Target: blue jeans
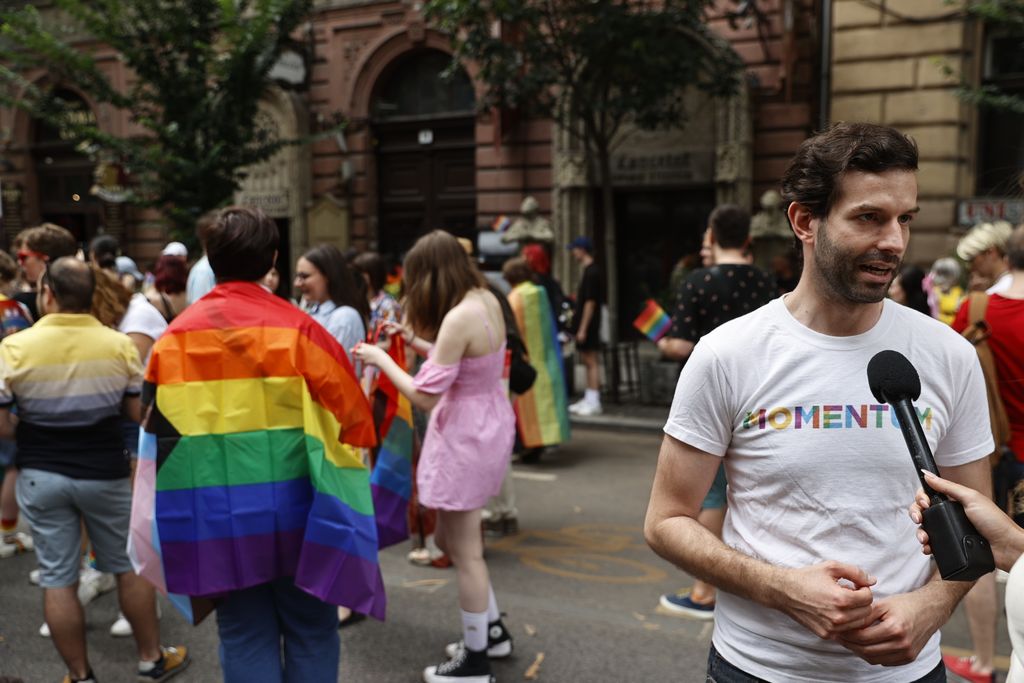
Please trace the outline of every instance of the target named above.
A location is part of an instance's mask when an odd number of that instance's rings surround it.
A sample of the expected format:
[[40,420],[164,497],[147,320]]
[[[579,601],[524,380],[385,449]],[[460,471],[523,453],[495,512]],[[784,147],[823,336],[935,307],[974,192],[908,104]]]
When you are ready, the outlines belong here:
[[[712,645],[709,654],[705,683],[767,683],[766,681],[746,673],[725,660]],[[911,683],[946,683],[946,670],[940,659],[939,663],[931,672]]]
[[282,578],[274,581],[231,593],[217,604],[217,620],[220,643],[219,652],[225,683],[335,683],[338,679],[340,652],[337,607],[325,603],[297,588],[291,578]]

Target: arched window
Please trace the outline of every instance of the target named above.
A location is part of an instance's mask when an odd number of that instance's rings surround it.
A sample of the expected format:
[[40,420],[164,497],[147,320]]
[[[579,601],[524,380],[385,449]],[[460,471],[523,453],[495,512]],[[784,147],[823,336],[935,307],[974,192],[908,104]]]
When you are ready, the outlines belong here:
[[374,120],[381,121],[423,118],[435,118],[447,116],[472,114],[474,110],[474,93],[472,83],[464,70],[458,69],[450,76],[445,73],[451,64],[451,56],[438,50],[424,50],[407,55],[395,64],[390,72],[382,78],[374,96],[371,110]]
[[[93,183],[94,162],[77,149],[66,130],[36,119],[33,132],[32,155],[38,190],[39,213],[42,220],[52,222],[67,228],[81,241],[85,242],[95,234],[99,227],[101,219],[100,201],[90,192]],[[62,101],[61,107],[73,118],[83,123],[96,123],[91,107],[77,94],[67,89],[57,89],[53,95]]]

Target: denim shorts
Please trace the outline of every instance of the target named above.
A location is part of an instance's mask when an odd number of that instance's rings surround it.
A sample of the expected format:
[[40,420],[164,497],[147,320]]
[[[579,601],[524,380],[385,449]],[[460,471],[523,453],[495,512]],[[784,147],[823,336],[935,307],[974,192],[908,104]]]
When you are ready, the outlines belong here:
[[[709,653],[705,683],[769,683],[764,680],[751,675],[734,666],[723,658],[712,644]],[[927,674],[911,683],[946,683],[946,668],[940,659],[937,666]]]
[[40,585],[45,588],[60,588],[75,585],[78,581],[81,557],[81,521],[85,524],[96,559],[96,566],[99,571],[117,574],[133,571],[127,552],[131,502],[131,483],[129,478],[110,480],[80,480],[44,470],[24,469],[19,473],[16,489],[18,504],[31,529],[40,571]]
[[720,464],[711,487],[708,492],[701,506],[702,509],[720,509],[726,507],[726,497],[727,481],[724,466],[724,464]]
[[5,439],[0,439],[0,469],[6,468],[14,465],[17,449],[14,441]]

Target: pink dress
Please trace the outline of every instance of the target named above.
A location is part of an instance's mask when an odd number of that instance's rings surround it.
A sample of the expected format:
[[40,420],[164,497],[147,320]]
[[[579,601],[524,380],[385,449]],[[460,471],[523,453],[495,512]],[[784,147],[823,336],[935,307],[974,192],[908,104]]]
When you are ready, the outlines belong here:
[[505,358],[505,343],[495,351],[483,356],[462,358],[457,365],[438,365],[428,358],[414,378],[414,387],[425,393],[443,395],[432,411],[421,451],[417,477],[419,500],[424,506],[437,509],[461,511],[482,508],[490,497],[498,493],[506,473],[515,438],[515,416],[502,380]]

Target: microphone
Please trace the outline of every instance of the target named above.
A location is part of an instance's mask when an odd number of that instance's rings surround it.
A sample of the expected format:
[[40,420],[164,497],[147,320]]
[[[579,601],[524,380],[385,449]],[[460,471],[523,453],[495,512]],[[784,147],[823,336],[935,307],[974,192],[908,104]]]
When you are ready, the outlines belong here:
[[875,399],[890,405],[895,414],[924,490],[930,499],[930,506],[922,512],[922,526],[928,535],[931,548],[942,578],[946,580],[971,581],[996,569],[990,544],[975,528],[968,518],[961,504],[934,490],[927,484],[921,471],[926,470],[938,476],[939,472],[912,402],[921,396],[921,382],[917,371],[907,358],[897,351],[883,350],[872,357],[867,366],[868,384]]

